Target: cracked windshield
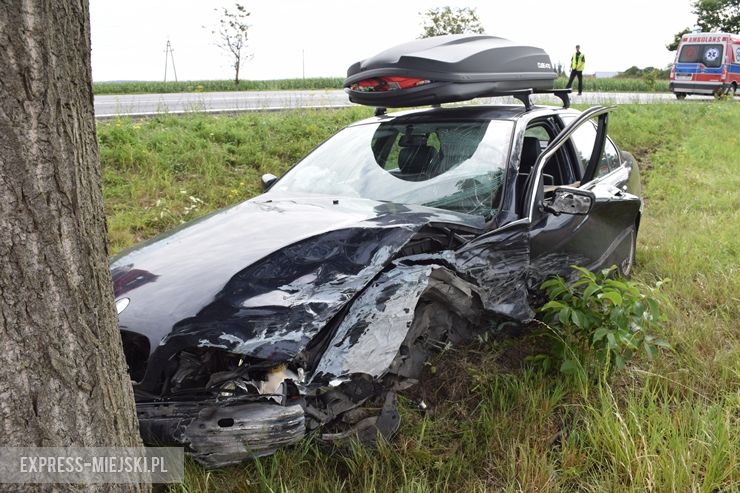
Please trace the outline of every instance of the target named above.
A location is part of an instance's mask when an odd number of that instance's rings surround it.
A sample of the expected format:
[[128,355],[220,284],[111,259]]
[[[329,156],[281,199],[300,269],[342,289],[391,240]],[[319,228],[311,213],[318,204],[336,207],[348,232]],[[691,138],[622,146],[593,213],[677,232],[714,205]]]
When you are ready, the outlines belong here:
[[511,121],[493,120],[454,122],[412,122],[395,120],[391,122],[358,125],[344,129],[314,151],[289,172],[274,186],[273,191],[364,198],[395,203],[420,205],[482,216],[489,218],[495,214],[500,198],[513,125]]

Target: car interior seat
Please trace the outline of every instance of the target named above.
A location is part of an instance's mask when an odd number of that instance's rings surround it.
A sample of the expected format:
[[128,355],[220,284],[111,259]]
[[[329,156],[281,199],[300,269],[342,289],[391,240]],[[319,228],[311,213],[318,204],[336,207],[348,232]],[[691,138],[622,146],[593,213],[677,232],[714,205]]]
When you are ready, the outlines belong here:
[[529,174],[533,165],[534,165],[541,152],[540,140],[536,137],[526,136],[524,138],[520,161],[519,174]]
[[539,140],[537,137],[525,136],[523,142],[518,173],[517,176],[517,193],[520,197],[524,195],[526,183],[529,177],[530,172],[541,152],[541,148]]
[[399,152],[398,159],[399,170],[407,179],[416,174],[419,179],[424,179],[426,171],[437,153],[436,148],[426,145],[412,146],[402,147]]
[[551,181],[550,185],[561,185],[566,184],[567,180],[563,172],[559,162],[556,158],[548,159],[543,168],[543,176],[546,183],[551,177]]
[[[523,142],[518,173],[516,181],[517,204],[520,212],[522,211],[524,198],[530,177],[532,168],[541,154],[541,145],[538,137],[529,136],[525,136]],[[552,173],[554,169],[560,177],[557,161],[554,159],[550,159],[544,164],[542,175],[542,182],[546,189],[555,185],[555,179]]]

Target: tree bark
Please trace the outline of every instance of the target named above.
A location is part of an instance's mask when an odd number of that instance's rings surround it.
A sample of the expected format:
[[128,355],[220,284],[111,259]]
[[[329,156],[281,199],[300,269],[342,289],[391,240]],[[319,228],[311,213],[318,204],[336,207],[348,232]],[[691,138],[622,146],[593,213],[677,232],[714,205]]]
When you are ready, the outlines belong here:
[[[102,203],[101,176],[94,117],[90,57],[89,9],[87,0],[3,0],[0,9],[0,446],[141,446],[132,391],[118,329],[107,257],[106,227]],[[90,490],[141,491],[149,489],[146,485],[90,485]],[[56,484],[54,490],[80,490],[80,485]]]

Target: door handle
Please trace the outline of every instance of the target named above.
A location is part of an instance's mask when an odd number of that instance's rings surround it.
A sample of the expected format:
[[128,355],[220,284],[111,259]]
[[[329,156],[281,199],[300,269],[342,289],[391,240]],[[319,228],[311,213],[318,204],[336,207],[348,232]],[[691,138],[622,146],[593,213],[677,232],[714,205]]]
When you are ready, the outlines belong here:
[[609,193],[614,196],[617,197],[622,197],[626,188],[624,185],[622,189],[612,186],[609,189]]

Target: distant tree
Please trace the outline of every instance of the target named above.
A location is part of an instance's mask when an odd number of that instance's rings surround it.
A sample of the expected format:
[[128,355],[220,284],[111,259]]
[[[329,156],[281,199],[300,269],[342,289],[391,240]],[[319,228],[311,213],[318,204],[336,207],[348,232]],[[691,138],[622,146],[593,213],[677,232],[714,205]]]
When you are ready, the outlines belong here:
[[740,32],[740,0],[699,0],[694,3],[694,13],[698,16],[697,24],[703,32],[716,31],[735,33]]
[[632,66],[617,75],[616,78],[636,79],[640,78],[650,83],[651,79],[653,82],[657,79],[669,79],[670,68],[660,69],[651,66],[641,69],[636,66]]
[[619,75],[620,77],[629,78],[637,78],[642,76],[644,71],[636,66],[632,66],[620,74]]
[[[740,32],[740,0],[696,0],[693,4],[693,8],[692,12],[697,15],[697,20],[696,24],[702,32],[712,32],[714,31],[736,33]],[[678,47],[682,35],[692,31],[690,28],[686,28],[675,35],[674,40],[665,47],[671,51],[675,51]]]
[[433,8],[419,14],[424,17],[423,33],[419,38],[424,38],[448,34],[484,33],[484,30],[475,8],[466,7],[456,8],[447,7]]
[[247,46],[249,25],[247,23],[247,19],[251,15],[242,4],[236,3],[235,10],[230,10],[226,8],[220,9],[221,15],[218,28],[213,30],[212,34],[216,35],[218,40],[216,44],[221,48],[230,56],[235,73],[234,78],[235,85],[239,87],[240,79],[240,68],[245,56],[245,51]]
[[672,42],[666,45],[666,48],[670,51],[676,51],[684,34],[690,33],[692,30],[688,27],[675,34]]

